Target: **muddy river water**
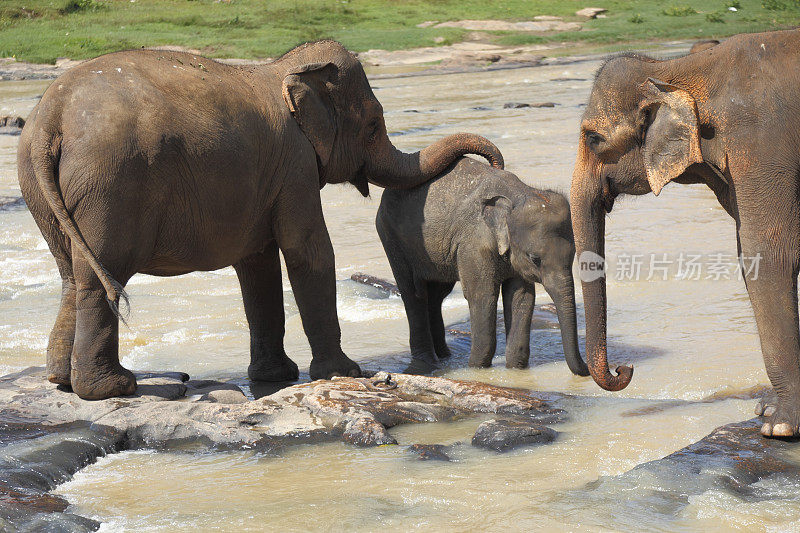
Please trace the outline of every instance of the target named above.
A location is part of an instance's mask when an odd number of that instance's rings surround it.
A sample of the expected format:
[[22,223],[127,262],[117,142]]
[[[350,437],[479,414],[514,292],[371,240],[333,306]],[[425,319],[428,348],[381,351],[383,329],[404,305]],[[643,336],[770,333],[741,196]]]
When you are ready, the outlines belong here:
[[[468,443],[479,420],[394,427],[399,446],[362,449],[338,443],[294,447],[272,456],[246,452],[126,452],[102,458],[56,490],[81,514],[103,521],[103,530],[371,530],[397,528],[404,530],[619,530],[800,529],[800,490],[773,478],[765,480],[760,499],[751,502],[723,489],[710,489],[666,507],[646,475],[629,485],[588,493],[587,482],[603,483],[641,463],[658,459],[702,438],[717,426],[752,417],[754,389],[768,383],[761,359],[756,329],[744,286],[734,273],[720,276],[711,264],[736,253],[733,222],[704,187],[671,185],[660,196],[619,201],[608,220],[607,254],[618,262],[609,279],[609,356],[612,363],[634,363],[636,370],[631,386],[619,393],[605,393],[589,379],[571,376],[563,359],[558,330],[534,331],[530,370],[506,370],[500,355],[491,369],[467,369],[465,357],[458,357],[441,375],[574,395],[563,402],[570,419],[553,427],[562,434],[555,444],[500,454],[474,449]],[[529,184],[568,192],[580,117],[598,62],[589,61],[514,70],[373,80],[375,92],[385,108],[387,126],[397,147],[407,151],[419,149],[444,135],[461,131],[477,132],[496,142],[504,154],[508,168]],[[129,284],[132,308],[128,328],[121,327],[122,364],[138,370],[183,370],[195,378],[231,379],[247,387],[248,334],[236,276],[231,268],[168,279],[138,275]],[[336,254],[339,311],[345,352],[369,369],[399,370],[407,357],[407,324],[399,297],[381,298],[347,279],[356,271],[392,278],[373,223],[381,192],[373,187],[371,199],[364,199],[350,186],[326,186],[321,195]],[[47,337],[55,317],[61,285],[55,265],[30,215],[24,208],[0,211],[0,373],[43,363]],[[48,82],[0,82],[0,114],[27,115]],[[285,278],[287,314],[286,350],[306,373],[311,355]],[[0,136],[0,196],[19,196],[15,164],[18,137]],[[411,461],[404,444],[455,444],[450,463]],[[445,319],[453,324],[469,316],[458,288],[445,302]],[[699,254],[702,270],[699,276],[677,274],[680,254]],[[504,109],[505,102],[554,102],[556,107]],[[664,275],[649,268],[651,253],[672,263]],[[641,254],[641,276],[623,267]],[[580,329],[583,334],[582,297],[578,292]],[[542,289],[536,303],[550,301]],[[635,492],[638,504],[625,505]]]

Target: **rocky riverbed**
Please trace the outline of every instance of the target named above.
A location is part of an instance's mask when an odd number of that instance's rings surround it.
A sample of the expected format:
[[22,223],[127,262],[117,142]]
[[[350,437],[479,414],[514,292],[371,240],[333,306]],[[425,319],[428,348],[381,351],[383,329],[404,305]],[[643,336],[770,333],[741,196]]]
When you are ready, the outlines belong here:
[[[102,455],[130,449],[182,450],[251,450],[276,455],[288,447],[340,440],[355,446],[397,445],[397,440],[386,430],[400,424],[445,422],[487,414],[494,416],[478,426],[471,445],[502,452],[523,446],[547,445],[558,439],[558,433],[546,426],[570,417],[562,408],[564,395],[519,390],[466,381],[380,372],[369,378],[338,378],[294,385],[254,400],[234,384],[207,380],[193,380],[181,373],[138,373],[139,388],[134,396],[92,402],[79,399],[73,393],[45,381],[44,369],[36,367],[0,378],[0,526],[7,531],[45,529],[73,531],[96,530],[98,522],[69,512],[67,501],[48,492]],[[759,498],[761,481],[775,475],[800,481],[800,444],[761,439],[757,419],[721,427],[702,440],[659,460],[645,463],[622,475],[601,478],[574,492],[574,498],[590,501],[616,498],[622,488],[632,494],[626,505],[635,506],[637,495],[647,493],[645,506],[653,504],[651,490],[658,490],[666,508],[680,508],[691,494],[698,494],[715,487],[733,488],[742,499]],[[448,446],[421,444],[409,447],[410,455],[419,459],[450,461]],[[642,488],[643,476],[653,489]]]
[[509,449],[522,444],[548,443],[551,439],[531,439],[532,432],[551,434],[542,424],[563,420],[565,412],[552,406],[545,397],[533,393],[472,382],[430,377],[379,373],[369,378],[341,378],[289,386],[271,395],[255,399],[248,398],[237,386],[217,381],[193,380],[181,373],[138,373],[138,390],[134,396],[98,401],[84,401],[69,391],[46,381],[44,369],[36,367],[0,378],[0,468],[0,524],[6,529],[35,529],[51,522],[58,529],[93,529],[97,523],[65,512],[67,505],[62,499],[51,496],[47,492],[101,455],[125,449],[251,449],[274,453],[287,446],[339,440],[359,447],[398,444],[386,429],[404,423],[441,422],[491,412],[510,424],[518,431],[483,429],[480,438],[492,440],[492,449]]

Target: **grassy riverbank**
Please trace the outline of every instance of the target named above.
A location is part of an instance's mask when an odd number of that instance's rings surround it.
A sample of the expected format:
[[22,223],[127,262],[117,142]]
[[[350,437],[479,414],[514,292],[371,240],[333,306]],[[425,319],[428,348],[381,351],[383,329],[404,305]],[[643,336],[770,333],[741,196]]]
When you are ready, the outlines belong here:
[[[274,56],[301,42],[326,37],[337,39],[355,51],[377,48],[393,50],[454,43],[468,38],[508,45],[570,42],[600,46],[617,43],[672,39],[707,38],[800,25],[800,0],[685,0],[627,1],[607,0],[592,2],[529,0],[335,0],[45,0],[4,0],[0,5],[0,57],[15,57],[21,61],[52,62],[58,57],[81,59],[120,49],[165,45],[178,45],[199,50],[213,57],[260,58]],[[454,28],[415,27],[422,21],[476,19],[531,20],[535,15],[553,15],[584,24],[581,31],[540,33],[524,32],[475,32]],[[574,15],[576,10],[589,5],[608,8],[607,18],[586,21]]]

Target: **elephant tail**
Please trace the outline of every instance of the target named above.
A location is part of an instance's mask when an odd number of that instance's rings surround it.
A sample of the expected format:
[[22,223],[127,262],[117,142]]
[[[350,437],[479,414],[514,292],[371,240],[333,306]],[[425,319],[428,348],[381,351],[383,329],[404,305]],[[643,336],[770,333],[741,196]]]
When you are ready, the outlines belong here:
[[112,277],[110,273],[103,267],[89,247],[67,209],[57,183],[58,164],[61,152],[61,136],[40,130],[34,133],[31,145],[31,160],[33,164],[34,173],[40,189],[62,230],[85,259],[98,277],[106,291],[106,296],[108,303],[115,315],[125,323],[125,319],[120,312],[119,301],[124,301],[126,309],[130,309],[128,296],[122,285]]

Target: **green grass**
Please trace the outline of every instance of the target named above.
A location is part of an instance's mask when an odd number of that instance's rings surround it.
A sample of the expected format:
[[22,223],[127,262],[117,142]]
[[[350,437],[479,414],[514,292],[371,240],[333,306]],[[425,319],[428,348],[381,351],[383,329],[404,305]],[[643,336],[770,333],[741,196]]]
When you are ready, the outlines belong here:
[[[584,5],[571,0],[556,2],[541,0],[508,0],[489,2],[485,0],[233,0],[229,3],[202,0],[0,0],[0,55],[33,62],[52,62],[58,57],[85,58],[116,50],[146,46],[177,45],[198,49],[213,57],[263,58],[279,54],[301,42],[323,38],[335,38],[356,52],[378,47],[391,50],[435,45],[434,39],[441,37],[446,44],[462,40],[468,32],[458,29],[416,28],[416,24],[428,20],[490,19],[527,20],[542,14],[563,16],[567,21],[579,20],[573,13]],[[490,32],[490,39],[500,44],[526,44],[560,42],[573,42],[583,45],[607,45],[664,40],[723,37],[731,34],[789,27],[800,24],[800,0],[699,0],[688,4],[684,1],[625,1],[607,0],[599,4],[608,9],[607,18],[587,21],[582,31],[541,34],[509,32]],[[734,13],[727,10],[731,4],[740,10]]]

